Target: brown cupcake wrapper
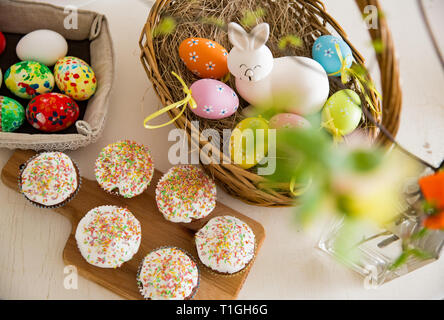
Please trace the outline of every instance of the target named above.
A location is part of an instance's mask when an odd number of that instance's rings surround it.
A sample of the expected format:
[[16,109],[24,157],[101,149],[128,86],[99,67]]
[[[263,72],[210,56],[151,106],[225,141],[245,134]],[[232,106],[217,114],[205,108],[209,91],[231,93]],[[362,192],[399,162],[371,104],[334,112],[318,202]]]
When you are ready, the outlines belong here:
[[28,159],[25,163],[21,165],[19,169],[18,182],[18,186],[20,194],[22,194],[26,200],[34,206],[38,208],[47,209],[55,209],[60,208],[64,206],[74,199],[78,193],[81,187],[82,183],[82,179],[79,166],[76,161],[69,157],[73,164],[76,170],[77,175],[78,185],[76,189],[69,197],[59,204],[48,206],[43,205],[33,201],[28,198],[23,192],[21,186],[21,180],[22,174],[24,170],[30,162],[39,156],[43,153],[48,153],[46,152],[41,152]]
[[245,267],[237,272],[231,274],[229,273],[225,273],[219,272],[206,265],[199,259],[199,265],[213,275],[220,278],[231,278],[236,277],[243,274],[249,270],[253,264],[256,258],[257,250],[257,241],[255,237],[255,240],[254,253],[252,259],[247,263]]
[[[147,255],[153,252],[163,249],[167,249],[172,248],[177,249],[185,253],[196,265],[198,272],[198,279],[196,287],[194,288],[191,296],[184,300],[193,300],[198,291],[198,290],[200,286],[201,277],[201,273],[199,265],[199,259],[194,258],[194,256],[188,252],[188,251],[176,246],[162,246],[148,252]],[[140,293],[145,300],[152,300],[150,299],[145,297],[143,293],[142,292],[143,289],[140,281],[137,281],[138,288]],[[146,254],[143,258],[141,263],[140,263],[136,277],[136,281],[138,279],[143,265],[144,260],[146,256]]]

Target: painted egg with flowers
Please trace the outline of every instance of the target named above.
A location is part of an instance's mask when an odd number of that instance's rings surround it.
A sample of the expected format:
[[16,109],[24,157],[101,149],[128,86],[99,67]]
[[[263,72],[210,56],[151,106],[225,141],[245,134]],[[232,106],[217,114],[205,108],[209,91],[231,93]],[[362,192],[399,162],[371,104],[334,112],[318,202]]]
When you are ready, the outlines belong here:
[[[320,63],[325,70],[329,76],[333,76],[338,77],[342,74],[341,70],[343,66],[343,62],[346,68],[350,68],[352,64],[353,60],[353,54],[351,49],[347,43],[341,38],[334,36],[330,35],[326,35],[318,38],[315,42],[312,49],[312,53],[313,59]],[[340,46],[339,47],[339,51],[342,57],[342,62],[337,50],[336,45]]]
[[13,99],[4,96],[0,96],[0,132],[12,132],[16,130],[23,124],[25,117],[25,111],[23,107],[20,103]]
[[205,38],[188,38],[183,41],[179,47],[179,56],[189,70],[199,77],[202,78],[221,79],[229,72],[227,62],[228,51],[222,46],[216,42]]
[[95,74],[92,68],[84,61],[75,57],[69,56],[58,60],[54,68],[54,74],[56,83],[61,92],[76,100],[81,101],[87,100],[96,93],[97,86],[97,82]]
[[213,120],[217,120],[229,117],[236,112],[239,106],[239,99],[236,93],[228,86],[224,83],[213,79],[202,79],[193,83],[193,85],[189,88],[191,89],[193,98],[196,101],[197,107],[191,111],[200,117]]
[[31,100],[28,105],[26,111],[26,117],[29,123],[35,128],[44,132],[57,132],[66,129],[76,122],[79,116],[79,108],[76,102],[68,96],[57,93],[49,93],[47,94],[41,95]]
[[40,63],[33,61],[22,61],[11,66],[5,73],[5,84],[10,91],[17,96],[24,99],[31,99],[39,95],[51,92],[54,87],[54,76],[48,67]]

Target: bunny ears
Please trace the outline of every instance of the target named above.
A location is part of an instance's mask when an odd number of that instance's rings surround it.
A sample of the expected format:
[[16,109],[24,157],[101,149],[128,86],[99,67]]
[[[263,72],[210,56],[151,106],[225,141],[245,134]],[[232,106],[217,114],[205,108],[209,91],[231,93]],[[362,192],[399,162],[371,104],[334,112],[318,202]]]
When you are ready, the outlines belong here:
[[237,48],[241,50],[249,50],[253,51],[258,49],[265,45],[269,38],[270,32],[270,28],[267,23],[263,23],[258,25],[248,34],[243,27],[236,23],[232,22],[228,26],[228,33],[229,39],[232,45]]

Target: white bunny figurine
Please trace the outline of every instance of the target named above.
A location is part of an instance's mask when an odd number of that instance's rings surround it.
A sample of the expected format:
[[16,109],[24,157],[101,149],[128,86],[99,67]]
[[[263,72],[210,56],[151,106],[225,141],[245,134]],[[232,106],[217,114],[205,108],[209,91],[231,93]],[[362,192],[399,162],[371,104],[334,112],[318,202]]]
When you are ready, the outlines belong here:
[[269,38],[270,30],[268,23],[258,24],[249,35],[238,23],[230,23],[228,27],[228,34],[230,42],[234,46],[228,56],[228,67],[230,71],[236,78],[236,86],[239,94],[249,103],[256,106],[265,103],[274,103],[278,101],[282,104],[282,99],[285,98],[285,111],[302,115],[310,115],[319,112],[325,104],[329,94],[329,83],[327,74],[321,65],[314,60],[306,57],[290,56],[274,59],[271,50],[265,45]]

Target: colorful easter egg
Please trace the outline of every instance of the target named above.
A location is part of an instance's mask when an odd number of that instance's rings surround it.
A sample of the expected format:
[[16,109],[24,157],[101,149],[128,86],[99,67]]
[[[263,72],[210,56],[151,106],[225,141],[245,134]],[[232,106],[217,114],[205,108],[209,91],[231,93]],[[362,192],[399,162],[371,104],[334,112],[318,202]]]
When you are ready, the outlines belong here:
[[20,103],[13,99],[4,96],[0,96],[0,132],[11,132],[16,130],[23,124],[25,117],[25,111],[23,107]]
[[6,40],[2,32],[0,32],[0,53],[1,55],[4,51],[6,47]]
[[220,79],[230,72],[228,71],[227,60],[228,53],[226,49],[216,42],[205,38],[188,38],[182,42],[179,48],[179,55],[182,60],[188,69],[194,73],[197,77],[204,78]]
[[76,122],[79,116],[79,108],[75,101],[68,96],[58,93],[50,93],[38,96],[32,99],[29,103],[26,110],[26,117],[29,123],[35,128],[44,132],[57,132],[66,129]]
[[21,38],[17,45],[16,50],[17,55],[21,61],[27,60],[39,62],[48,66],[52,66],[61,58],[65,57],[68,51],[68,44],[64,37],[55,31],[43,29],[31,32]]
[[76,100],[81,101],[89,99],[96,92],[97,86],[97,82],[95,74],[92,68],[84,61],[78,58],[69,56],[58,60],[54,68],[55,81],[61,92]]
[[192,95],[197,105],[197,109],[191,109],[195,114],[203,118],[216,120],[226,118],[230,116],[236,112],[239,106],[239,99],[236,93],[227,85],[217,80],[209,79],[203,79],[195,82],[190,88],[192,92]]
[[267,121],[262,118],[247,118],[240,122],[235,128],[230,138],[230,153],[232,161],[236,164],[245,169],[248,169],[253,167],[261,161],[268,153],[268,132],[269,126]]
[[270,128],[273,129],[293,129],[297,128],[302,129],[307,129],[311,128],[311,125],[309,121],[302,117],[296,114],[290,113],[282,113],[274,116],[270,119],[269,124]]
[[326,129],[335,136],[344,136],[350,134],[358,127],[362,117],[361,100],[358,94],[351,90],[348,89],[339,91],[329,98],[322,112],[322,120]]
[[347,43],[343,40],[341,38],[330,35],[326,35],[318,38],[315,42],[312,49],[312,53],[313,59],[320,63],[328,74],[330,76],[341,76],[342,63],[339,57],[338,52],[336,48],[336,44],[339,44],[340,52],[347,68],[351,67],[353,60],[353,56],[352,51]]
[[6,71],[4,80],[7,87],[12,93],[21,98],[26,99],[31,99],[39,95],[51,92],[54,87],[54,77],[49,68],[41,63],[33,61],[24,61],[15,64]]

